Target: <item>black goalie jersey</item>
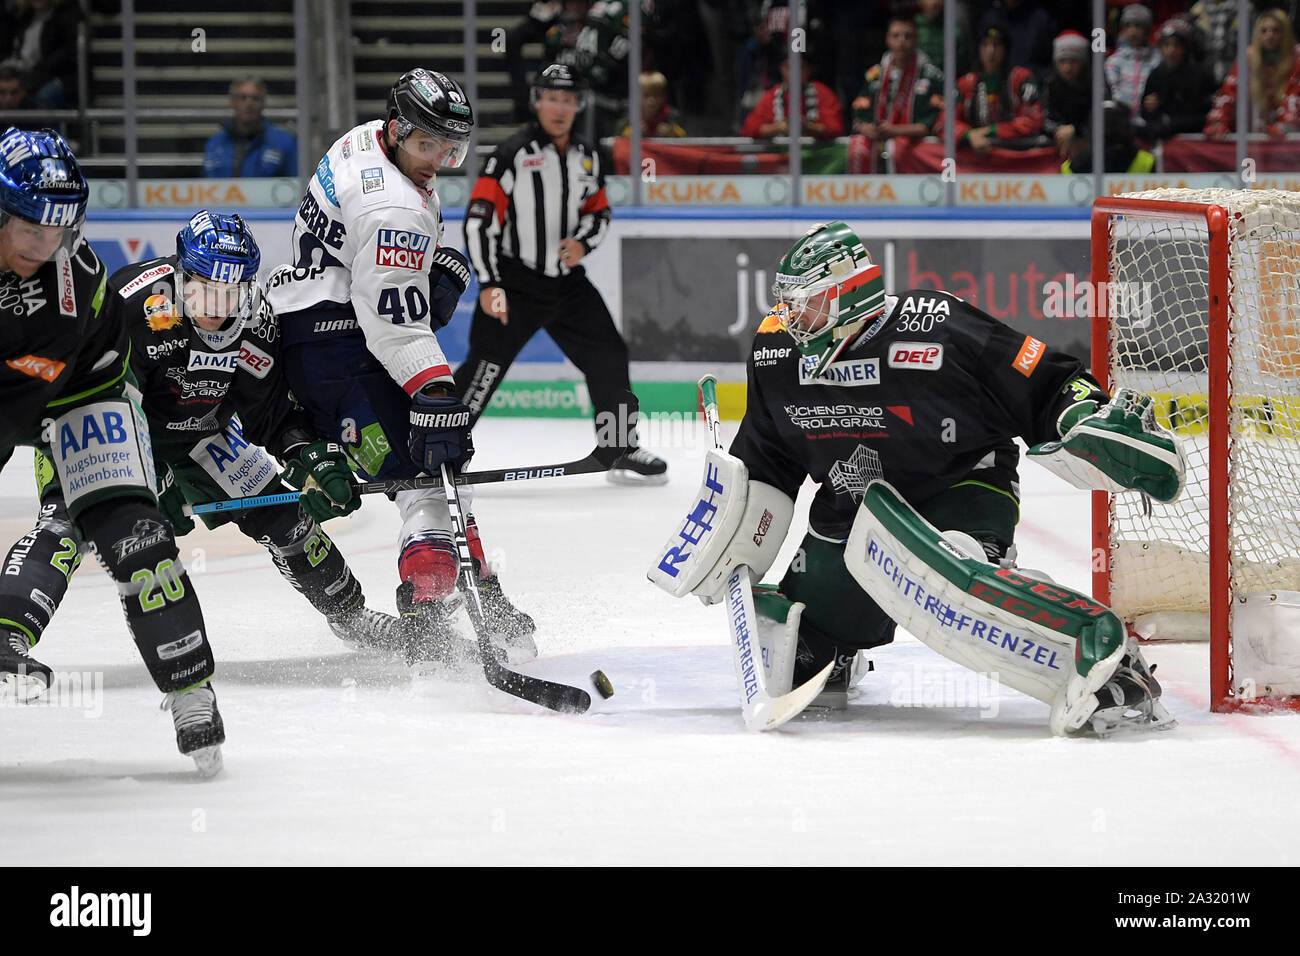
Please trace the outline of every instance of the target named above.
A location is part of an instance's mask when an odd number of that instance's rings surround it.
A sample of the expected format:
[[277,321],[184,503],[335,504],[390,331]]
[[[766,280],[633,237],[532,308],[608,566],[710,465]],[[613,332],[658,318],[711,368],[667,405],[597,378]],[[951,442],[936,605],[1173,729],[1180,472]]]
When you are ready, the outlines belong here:
[[887,308],[819,379],[809,374],[816,361],[803,359],[791,338],[770,317],[758,329],[748,370],[747,410],[730,451],[746,464],[751,478],[771,485],[794,497],[806,475],[821,483],[810,512],[810,526],[820,537],[846,540],[866,484],[875,477],[887,480],[915,507],[959,482],[979,481],[1019,499],[1017,435],[1030,445],[1059,438],[1055,422],[1066,407],[1087,398],[1103,403],[1108,399],[1076,358],[1010,328],[953,295],[919,289],[887,299]]
[[122,268],[109,279],[109,308],[120,310],[131,339],[131,372],[141,392],[156,457],[165,461],[185,458],[198,440],[227,428],[233,415],[238,414],[244,439],[278,456],[284,451],[284,434],[291,429],[311,430],[306,415],[291,398],[279,362],[278,322],[265,299],[235,342],[219,353],[203,349],[177,308],[177,257],[162,257]]

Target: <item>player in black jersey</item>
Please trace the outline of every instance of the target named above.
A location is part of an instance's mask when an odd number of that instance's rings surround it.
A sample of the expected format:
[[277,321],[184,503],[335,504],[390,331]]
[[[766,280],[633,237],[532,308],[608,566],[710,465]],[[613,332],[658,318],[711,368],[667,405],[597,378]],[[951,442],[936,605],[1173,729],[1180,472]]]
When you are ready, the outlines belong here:
[[[1137,489],[1160,502],[1170,501],[1181,492],[1183,460],[1175,439],[1154,423],[1151,398],[1124,391],[1110,398],[1075,358],[1011,329],[954,295],[922,289],[886,296],[880,270],[847,224],[832,223],[811,228],[780,261],[773,293],[778,305],[758,329],[748,369],[747,409],[729,454],[710,459],[711,476],[731,476],[724,505],[707,483],[693,518],[718,512],[704,535],[692,521],[668,545],[650,577],[674,594],[695,593],[709,604],[723,597],[727,569],[746,564],[757,578],[769,568],[790,524],[794,497],[806,476],[819,483],[798,557],[775,589],[760,593],[757,608],[788,624],[781,640],[798,641],[791,681],[797,686],[834,660],[827,701],[844,704],[857,651],[890,643],[900,622],[924,642],[968,666],[1000,671],[1004,682],[1054,704],[1058,695],[1069,696],[1053,714],[1053,730],[1075,732],[1088,723],[1101,733],[1114,729],[1126,707],[1143,711],[1143,724],[1168,725],[1157,684],[1121,626],[1089,651],[1107,659],[1095,669],[1065,666],[1077,642],[1055,610],[1039,608],[1066,591],[1014,572],[1014,534],[1019,515],[1017,436],[1030,446],[1030,456],[1081,488]],[[1018,631],[1000,647],[986,638],[1013,625],[976,617],[994,591],[988,581],[920,605],[925,621],[910,617],[913,597],[944,592],[932,559],[936,553],[958,554],[973,581],[992,567],[1017,577],[1001,583],[1007,607],[1053,625],[1034,639]],[[873,511],[883,501],[905,516],[911,547],[886,554]],[[856,534],[877,548],[868,555],[850,545]],[[1091,604],[1095,619],[1118,624],[1107,609]],[[1063,653],[1023,653],[1041,645]]]
[[[130,632],[155,683],[167,695],[181,752],[190,755],[205,775],[220,770],[224,728],[211,684],[214,662],[197,596],[180,561],[172,531],[158,511],[147,427],[137,406],[125,395],[129,342],[124,324],[105,306],[108,293],[105,269],[81,235],[89,191],[74,156],[57,132],[8,129],[0,138],[0,409],[0,463],[7,462],[18,444],[41,450],[64,485],[68,521],[59,529],[70,542],[74,530],[91,548],[117,584]],[[39,635],[29,621],[12,617],[0,620],[0,697],[29,701],[49,688],[52,671],[29,655]],[[22,550],[8,554],[6,576],[33,557]],[[59,569],[71,575],[76,557],[65,554]]]
[[[405,652],[407,640],[398,618],[366,607],[362,588],[320,522],[356,510],[361,500],[341,445],[320,440],[286,386],[279,357],[277,321],[256,282],[261,252],[242,218],[201,211],[177,235],[177,254],[122,267],[108,281],[104,308],[125,323],[131,343],[130,377],[148,422],[160,491],[160,508],[179,535],[194,530],[194,520],[183,512],[185,504],[287,492],[270,452],[286,464],[285,478],[296,487],[306,485],[299,503],[201,515],[209,529],[230,522],[267,549],[280,573],[323,614],[337,637],[364,645]],[[58,478],[38,454],[37,477],[42,509],[38,526],[20,541],[26,555],[21,574],[0,578],[0,617],[24,621],[36,638],[45,629],[67,590],[67,515]]]

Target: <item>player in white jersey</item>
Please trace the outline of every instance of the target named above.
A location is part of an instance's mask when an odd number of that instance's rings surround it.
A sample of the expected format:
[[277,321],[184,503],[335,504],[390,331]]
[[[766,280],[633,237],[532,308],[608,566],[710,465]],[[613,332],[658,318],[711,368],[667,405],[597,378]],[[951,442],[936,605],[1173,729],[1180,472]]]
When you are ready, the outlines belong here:
[[[318,164],[295,217],[293,264],[278,268],[268,280],[268,294],[280,319],[285,371],[294,394],[309,412],[319,433],[342,442],[358,472],[370,479],[410,478],[423,473],[437,474],[443,462],[460,470],[473,456],[469,411],[456,396],[452,375],[434,332],[448,321],[471,276],[460,252],[439,246],[443,227],[433,179],[440,169],[458,167],[465,160],[474,117],[460,84],[442,74],[417,68],[401,76],[390,92],[387,118],[357,126],[335,142]],[[411,625],[413,643],[436,657],[445,646],[460,599],[456,593],[457,561],[448,511],[440,489],[399,492],[395,499],[403,520],[400,540],[398,606]],[[532,618],[510,605],[486,560],[472,515],[467,529],[489,625],[511,642],[531,650]]]

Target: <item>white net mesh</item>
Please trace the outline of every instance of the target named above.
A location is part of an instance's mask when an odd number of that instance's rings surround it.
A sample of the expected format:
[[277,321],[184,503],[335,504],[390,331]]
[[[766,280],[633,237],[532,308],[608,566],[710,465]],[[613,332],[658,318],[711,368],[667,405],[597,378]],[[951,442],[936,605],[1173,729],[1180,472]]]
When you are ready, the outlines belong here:
[[[1150,503],[1131,492],[1111,499],[1111,602],[1128,621],[1169,611],[1168,618],[1208,613],[1209,571],[1209,238],[1205,221],[1115,215],[1110,220],[1110,388],[1127,385],[1155,396],[1158,421],[1178,435],[1188,456],[1187,491],[1173,506]],[[1277,590],[1300,591],[1300,288],[1300,195],[1272,190],[1164,189],[1132,194],[1125,198],[1221,205],[1229,214],[1229,369],[1231,398],[1227,410],[1229,453],[1229,581],[1235,596]]]

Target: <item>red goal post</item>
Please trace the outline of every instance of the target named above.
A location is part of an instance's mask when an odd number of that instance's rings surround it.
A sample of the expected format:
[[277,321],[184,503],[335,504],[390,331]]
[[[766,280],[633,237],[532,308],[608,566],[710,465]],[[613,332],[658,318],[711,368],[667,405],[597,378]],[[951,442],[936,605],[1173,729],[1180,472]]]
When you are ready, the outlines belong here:
[[1187,491],[1167,507],[1135,493],[1093,492],[1092,551],[1093,596],[1113,607],[1144,639],[1206,639],[1210,645],[1210,701],[1212,710],[1300,708],[1300,195],[1271,190],[1165,189],[1096,200],[1091,219],[1092,371],[1105,388],[1131,387],[1155,396],[1158,421],[1177,435],[1188,457]]

